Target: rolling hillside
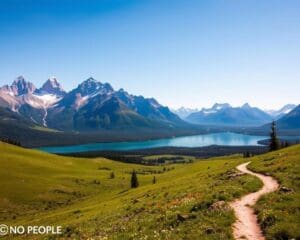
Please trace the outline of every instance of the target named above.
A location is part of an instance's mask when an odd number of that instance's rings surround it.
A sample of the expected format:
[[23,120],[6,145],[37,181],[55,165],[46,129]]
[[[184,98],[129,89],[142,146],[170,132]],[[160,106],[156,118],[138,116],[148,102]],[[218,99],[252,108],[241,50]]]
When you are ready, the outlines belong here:
[[[0,221],[9,224],[49,224],[62,225],[64,230],[63,237],[82,238],[135,239],[232,239],[231,225],[234,221],[233,212],[225,206],[221,207],[214,203],[221,201],[229,201],[246,193],[257,190],[261,185],[260,181],[250,176],[236,174],[235,166],[248,159],[235,156],[217,158],[185,164],[158,166],[147,166],[121,163],[101,158],[91,159],[82,159],[57,156],[0,143],[1,158],[0,181]],[[251,158],[256,169],[260,171],[269,171],[276,167],[274,176],[279,178],[287,187],[292,188],[294,192],[289,194],[284,197],[283,193],[273,193],[281,199],[275,214],[275,221],[272,226],[272,232],[269,227],[265,229],[269,236],[276,236],[285,220],[276,215],[284,212],[287,204],[293,202],[297,204],[296,198],[298,193],[296,176],[300,174],[296,165],[296,159],[300,154],[300,145],[276,152]],[[288,210],[290,214],[287,233],[291,238],[299,237],[299,233],[295,227],[297,216],[292,204]],[[130,189],[130,173],[133,168],[137,171],[140,185],[137,189]],[[286,173],[294,181],[286,180]],[[155,184],[151,183],[155,175],[157,180]],[[115,178],[111,178],[111,172],[115,173]],[[267,206],[272,212],[272,204]]]
[[300,239],[300,233],[299,224],[300,214],[299,210],[300,202],[300,180],[299,182],[300,168],[299,160],[300,154],[300,145],[296,145],[282,150],[252,158],[252,163],[248,166],[251,170],[272,176],[278,180],[280,184],[280,190],[270,194],[269,194],[261,198],[255,207],[255,210],[258,214],[258,219],[262,229],[265,234],[267,239]]

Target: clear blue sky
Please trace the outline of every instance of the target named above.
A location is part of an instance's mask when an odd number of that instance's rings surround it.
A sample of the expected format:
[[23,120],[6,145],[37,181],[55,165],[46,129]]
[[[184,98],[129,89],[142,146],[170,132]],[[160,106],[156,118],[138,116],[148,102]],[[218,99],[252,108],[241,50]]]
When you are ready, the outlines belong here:
[[266,108],[277,108],[286,103],[300,103],[300,1],[295,0],[175,0],[65,0],[0,0],[0,85],[10,83],[19,75],[24,75],[26,79],[39,86],[50,76],[56,76],[67,90],[74,88],[82,81],[91,76],[103,82],[109,82],[117,89],[122,87],[131,93],[156,98],[163,104],[173,107],[185,106],[192,107],[208,106],[216,102],[228,102],[236,106],[246,102],[256,106]]

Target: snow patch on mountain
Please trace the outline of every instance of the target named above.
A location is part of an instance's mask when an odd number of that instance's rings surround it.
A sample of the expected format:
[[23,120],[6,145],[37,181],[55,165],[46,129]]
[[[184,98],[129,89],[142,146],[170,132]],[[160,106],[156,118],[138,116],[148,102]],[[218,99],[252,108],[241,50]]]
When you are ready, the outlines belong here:
[[76,110],[77,110],[83,106],[88,102],[89,96],[80,97],[82,96],[79,94],[76,96],[75,105],[76,106],[74,106]]
[[280,118],[285,115],[289,113],[298,106],[294,104],[287,104],[285,105],[281,108],[276,110],[265,110],[265,112],[266,112],[270,115],[275,118],[275,120]]
[[219,110],[223,108],[217,108],[216,110],[212,110],[208,109],[210,110],[204,109],[203,108],[202,113],[206,115],[212,114],[217,112]]
[[182,119],[184,119],[192,113],[197,112],[200,110],[196,108],[194,108],[181,107],[177,109],[171,109],[172,112],[176,114]]
[[49,107],[60,100],[61,98],[56,95],[52,94],[45,94],[43,95],[33,95],[36,97],[41,100],[43,104],[39,107],[41,107],[45,108],[44,107],[48,108]]

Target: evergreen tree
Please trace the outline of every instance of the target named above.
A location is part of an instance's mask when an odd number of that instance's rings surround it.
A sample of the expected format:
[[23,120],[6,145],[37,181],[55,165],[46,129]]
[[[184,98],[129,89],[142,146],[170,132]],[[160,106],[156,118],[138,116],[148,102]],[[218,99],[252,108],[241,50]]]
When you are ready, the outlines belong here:
[[284,147],[289,147],[289,143],[290,142],[286,141],[285,140]]
[[20,141],[14,139],[6,138],[2,138],[4,139],[0,139],[1,142],[2,140],[2,142],[18,146],[22,146]]
[[137,175],[135,170],[133,170],[131,177],[131,188],[137,188],[139,185]]
[[152,182],[154,185],[156,182],[156,177],[154,175]]
[[251,155],[250,152],[246,151],[248,152],[244,152],[243,156],[244,158],[248,158],[252,156]]
[[271,125],[270,139],[269,148],[270,151],[274,151],[279,149],[279,142],[277,137],[276,126],[275,121],[273,121]]

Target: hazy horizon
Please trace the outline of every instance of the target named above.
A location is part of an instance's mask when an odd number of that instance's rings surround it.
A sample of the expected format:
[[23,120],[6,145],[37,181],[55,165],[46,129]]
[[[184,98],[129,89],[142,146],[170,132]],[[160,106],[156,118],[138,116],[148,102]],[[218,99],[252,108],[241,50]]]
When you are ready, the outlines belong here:
[[65,0],[57,1],[11,1],[5,0],[0,2],[0,46],[1,58],[0,85],[10,84],[17,76],[22,75],[38,87],[52,75],[56,76],[66,90],[71,90],[84,80],[91,76],[102,82],[108,82],[116,89],[123,88],[131,94],[155,98],[162,104],[172,108],[186,107],[193,108],[209,107],[215,103],[229,103],[237,107],[247,102],[251,105],[264,109],[278,109],[288,103],[299,104],[300,74],[299,70],[300,58],[299,40],[300,36],[300,2],[295,0],[282,1],[276,0],[271,2],[254,0],[236,1],[165,1],[136,0],[94,1]]

